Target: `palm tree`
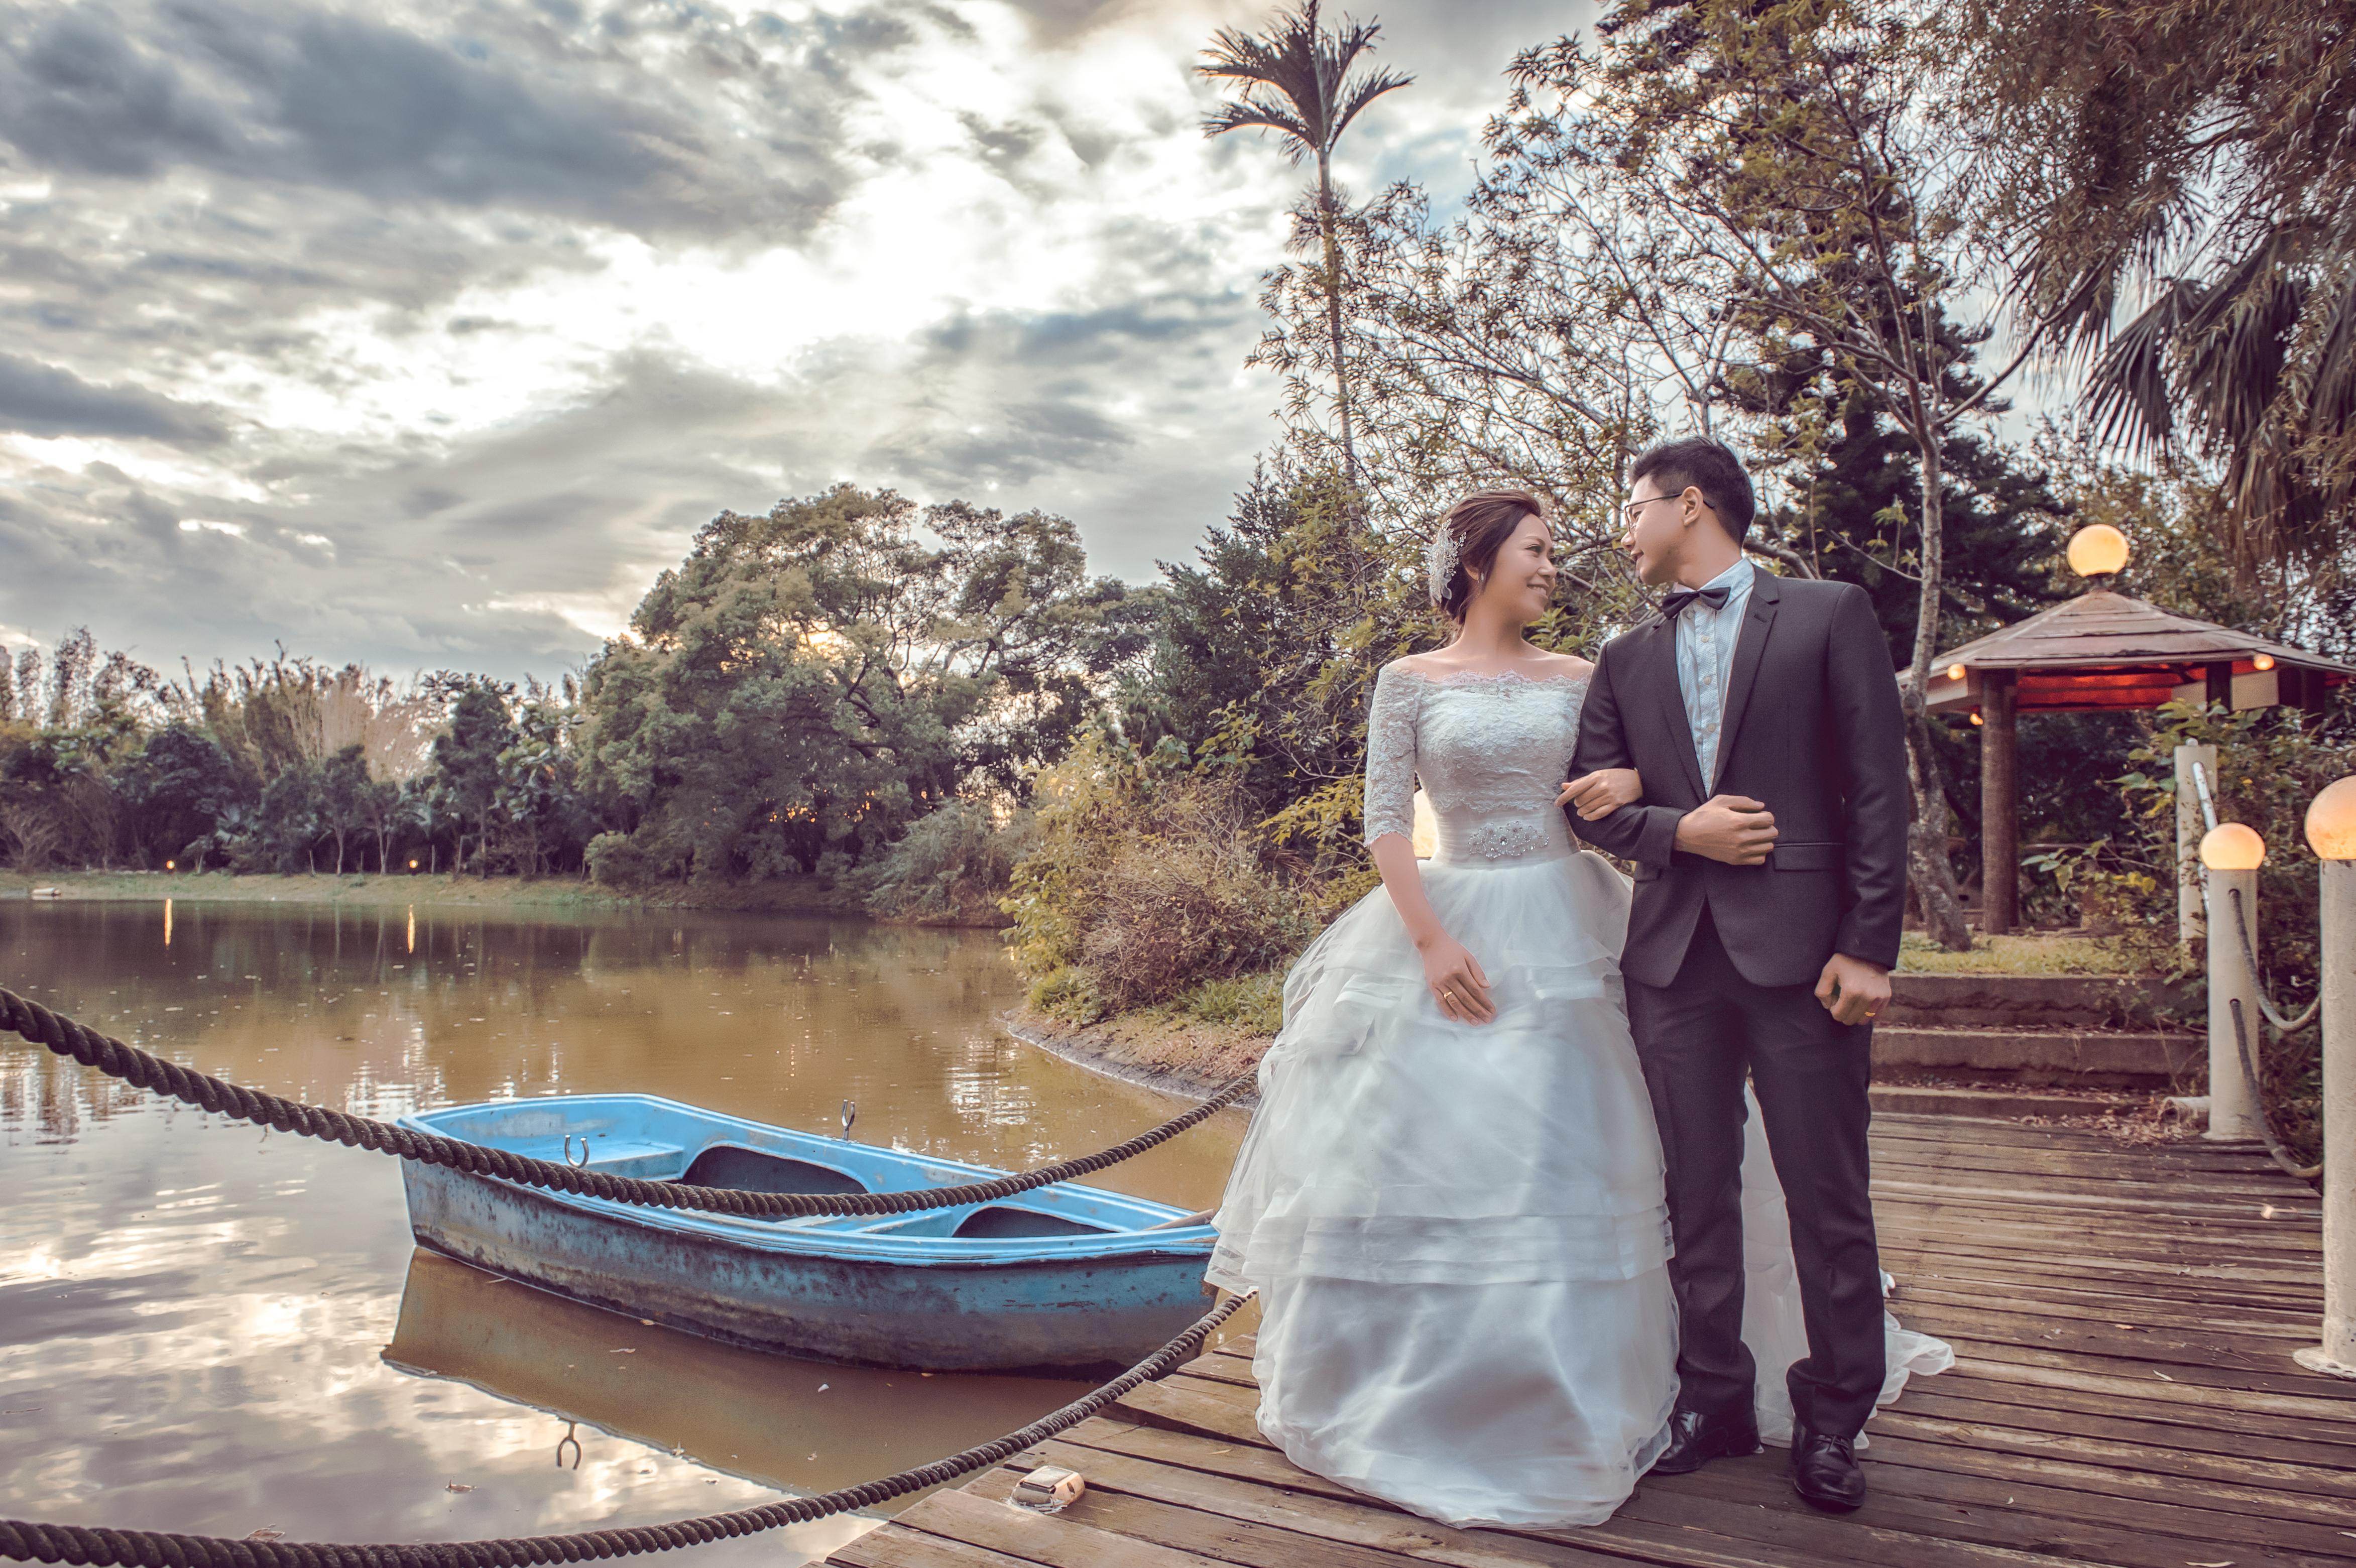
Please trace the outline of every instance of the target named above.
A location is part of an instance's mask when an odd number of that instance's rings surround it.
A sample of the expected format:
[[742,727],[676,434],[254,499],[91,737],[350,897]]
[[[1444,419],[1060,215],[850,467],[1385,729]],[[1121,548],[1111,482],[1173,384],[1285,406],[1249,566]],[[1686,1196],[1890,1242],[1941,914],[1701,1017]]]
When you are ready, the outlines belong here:
[[[1982,135],[1997,174],[1996,212],[2012,220],[2020,294],[2062,327],[2064,351],[2088,367],[2083,403],[2097,435],[2137,453],[2194,451],[2222,461],[2232,539],[2240,569],[2329,560],[2348,549],[2356,488],[2356,163],[2346,151],[2356,112],[2356,24],[2347,7],[2300,0],[1970,0],[1957,12],[1976,48],[1965,56],[1989,112]],[[2141,291],[2145,308],[2117,327],[2115,310]]]
[[1338,34],[1320,28],[1319,0],[1304,0],[1297,13],[1278,13],[1266,34],[1256,36],[1227,27],[1215,32],[1200,74],[1241,82],[1239,96],[1205,118],[1203,130],[1208,138],[1242,128],[1275,133],[1294,167],[1313,155],[1317,170],[1317,217],[1323,253],[1324,295],[1346,480],[1355,485],[1355,466],[1341,312],[1341,259],[1330,157],[1342,133],[1359,112],[1378,96],[1408,84],[1414,78],[1383,69],[1350,79],[1358,56],[1370,50],[1380,26],[1344,21]]

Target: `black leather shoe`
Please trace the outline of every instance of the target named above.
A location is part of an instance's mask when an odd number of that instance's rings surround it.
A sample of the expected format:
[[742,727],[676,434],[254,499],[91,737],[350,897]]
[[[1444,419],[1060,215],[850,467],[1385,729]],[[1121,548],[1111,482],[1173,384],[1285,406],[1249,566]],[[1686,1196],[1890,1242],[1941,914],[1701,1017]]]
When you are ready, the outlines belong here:
[[1795,1427],[1790,1456],[1794,1488],[1801,1498],[1815,1507],[1830,1511],[1849,1512],[1860,1507],[1867,1496],[1867,1485],[1853,1452],[1853,1439],[1827,1435],[1802,1425]]
[[1691,1473],[1712,1458],[1752,1455],[1762,1450],[1754,1413],[1747,1407],[1739,1413],[1713,1416],[1698,1411],[1677,1409],[1670,1419],[1671,1441],[1648,1473],[1662,1476]]

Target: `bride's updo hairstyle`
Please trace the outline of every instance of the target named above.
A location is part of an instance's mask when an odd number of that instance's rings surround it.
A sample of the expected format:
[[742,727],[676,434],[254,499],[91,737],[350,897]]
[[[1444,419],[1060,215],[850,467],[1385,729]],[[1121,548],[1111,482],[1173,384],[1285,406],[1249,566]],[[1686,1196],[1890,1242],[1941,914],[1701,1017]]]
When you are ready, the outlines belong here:
[[1454,624],[1462,625],[1466,608],[1493,566],[1502,545],[1528,516],[1546,521],[1549,511],[1544,499],[1528,492],[1498,490],[1476,493],[1457,502],[1441,519],[1427,557],[1428,579],[1431,601]]

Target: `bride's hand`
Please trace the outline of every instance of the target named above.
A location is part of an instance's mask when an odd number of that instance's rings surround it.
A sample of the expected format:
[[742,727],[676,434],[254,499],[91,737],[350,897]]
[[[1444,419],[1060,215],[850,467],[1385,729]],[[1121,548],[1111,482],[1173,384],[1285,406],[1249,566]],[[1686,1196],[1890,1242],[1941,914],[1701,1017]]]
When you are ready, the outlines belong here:
[[1607,769],[1592,772],[1564,784],[1555,802],[1556,805],[1575,805],[1580,820],[1594,821],[1609,816],[1622,806],[1640,802],[1644,796],[1640,773],[1634,769]]
[[1496,1013],[1488,995],[1489,983],[1477,960],[1463,946],[1443,933],[1419,949],[1427,983],[1443,1013],[1453,1020],[1479,1024],[1492,1020]]

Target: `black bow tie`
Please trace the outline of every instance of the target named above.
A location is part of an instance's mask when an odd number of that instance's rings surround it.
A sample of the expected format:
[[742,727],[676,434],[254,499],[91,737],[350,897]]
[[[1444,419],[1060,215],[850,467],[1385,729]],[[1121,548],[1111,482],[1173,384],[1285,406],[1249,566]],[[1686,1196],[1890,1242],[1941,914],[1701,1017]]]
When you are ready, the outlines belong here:
[[1697,600],[1706,604],[1714,612],[1722,609],[1730,594],[1729,586],[1719,585],[1699,589],[1681,587],[1672,591],[1662,603],[1661,613],[1665,621],[1675,621],[1687,605]]

